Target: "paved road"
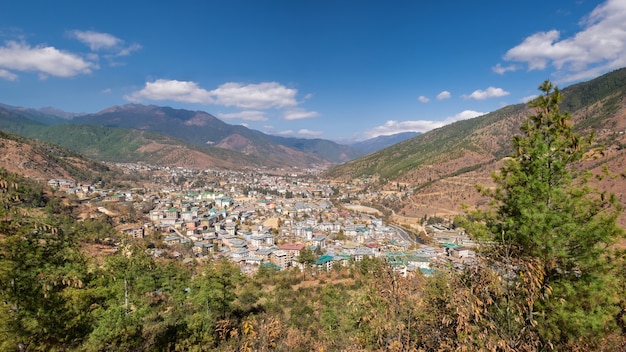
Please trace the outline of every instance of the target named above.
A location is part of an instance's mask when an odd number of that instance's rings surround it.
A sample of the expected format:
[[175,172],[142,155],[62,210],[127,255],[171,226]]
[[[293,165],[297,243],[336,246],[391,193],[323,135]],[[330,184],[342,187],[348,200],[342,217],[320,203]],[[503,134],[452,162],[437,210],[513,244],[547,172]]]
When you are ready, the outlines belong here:
[[395,225],[389,224],[389,225],[403,241],[413,244],[419,244],[423,245],[424,244],[419,238],[418,236],[417,241],[410,235],[409,231],[406,230],[401,227]]

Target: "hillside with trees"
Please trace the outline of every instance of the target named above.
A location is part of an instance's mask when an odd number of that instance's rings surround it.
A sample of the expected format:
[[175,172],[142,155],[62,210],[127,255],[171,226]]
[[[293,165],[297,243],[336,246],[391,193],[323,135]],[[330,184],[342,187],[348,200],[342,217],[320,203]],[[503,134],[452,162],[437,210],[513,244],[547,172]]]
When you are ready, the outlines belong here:
[[[379,198],[376,203],[389,205],[389,210],[409,217],[442,216],[450,219],[464,211],[462,205],[473,207],[489,201],[475,192],[476,185],[494,186],[490,174],[502,166],[502,161],[515,152],[510,140],[520,135],[520,126],[533,111],[526,103],[508,106],[479,117],[461,121],[433,130],[387,148],[328,170],[323,176],[343,182],[358,179],[367,179],[371,190],[398,191],[397,185],[403,185],[407,191],[398,192],[397,199]],[[576,84],[562,89],[561,111],[569,113],[575,133],[594,134],[593,143],[587,147],[585,155],[577,167],[590,171],[597,175],[591,184],[606,191],[621,194],[626,190],[625,176],[626,164],[626,67],[606,74],[590,81]],[[604,167],[611,171],[612,177],[602,177]],[[626,225],[626,215],[618,219],[621,225]],[[620,198],[622,206],[626,206],[626,198]]]

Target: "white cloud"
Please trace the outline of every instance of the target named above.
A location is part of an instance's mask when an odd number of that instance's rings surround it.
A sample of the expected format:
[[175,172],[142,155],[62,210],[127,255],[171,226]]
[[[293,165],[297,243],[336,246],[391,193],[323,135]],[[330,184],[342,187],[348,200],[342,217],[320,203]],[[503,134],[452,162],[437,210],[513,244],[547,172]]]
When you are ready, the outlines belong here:
[[[89,31],[74,30],[68,32],[69,36],[78,40],[89,47],[93,51],[105,50],[108,52],[113,52],[113,57],[120,56],[128,56],[133,52],[141,49],[141,45],[134,43],[129,45],[125,45],[125,41],[110,34],[101,32]],[[112,57],[106,56],[110,59]]]
[[451,93],[449,91],[445,91],[445,90],[438,94],[436,98],[439,100],[443,100],[451,98]]
[[430,101],[430,99],[424,96],[419,96],[418,98],[418,102],[419,101],[423,103],[426,103]]
[[90,74],[92,70],[98,68],[95,63],[88,61],[77,55],[59,50],[54,47],[48,46],[42,46],[32,47],[26,43],[11,41],[7,41],[4,46],[0,46],[0,69],[7,69],[17,71],[33,71],[39,73],[40,77],[44,78],[48,76],[65,77],[70,77],[82,74]]
[[264,112],[260,111],[252,110],[246,110],[248,111],[243,111],[231,113],[224,113],[218,114],[218,117],[222,119],[239,119],[249,121],[265,121],[269,120],[265,116]]
[[496,73],[501,75],[509,71],[513,72],[519,69],[516,65],[502,66],[499,62],[496,66],[492,67],[492,71]]
[[510,93],[500,88],[493,87],[489,86],[486,90],[476,90],[469,95],[463,95],[463,98],[467,99],[482,100],[490,98],[501,97],[509,95]]
[[316,111],[306,111],[297,107],[300,103],[296,100],[297,90],[289,88],[275,82],[265,82],[257,84],[245,84],[233,82],[224,83],[214,90],[209,90],[202,88],[196,82],[161,79],[151,82],[147,82],[143,88],[125,96],[126,101],[139,102],[146,100],[158,101],[165,100],[206,105],[211,104],[244,109],[245,111],[222,114],[222,118],[237,118],[252,121],[263,121],[267,120],[260,110],[273,109],[285,109],[283,117],[287,120],[295,120],[315,117],[319,115]]
[[101,93],[104,94],[109,94],[113,91],[112,90],[111,88],[106,88],[102,90]]
[[508,50],[503,59],[509,61],[525,62],[530,70],[543,70],[550,64],[557,70],[556,75],[566,82],[594,77],[609,70],[626,66],[626,2],[622,0],[609,0],[595,8],[592,12],[581,21],[582,30],[570,37],[561,39],[559,30],[536,33],[526,38],[518,45]]
[[312,137],[318,137],[322,135],[324,133],[321,131],[314,131],[306,129],[301,129],[299,130],[298,131],[299,136],[300,135]]
[[298,90],[288,88],[275,82],[265,82],[257,84],[249,84],[245,85],[240,83],[231,82],[223,84],[210,93],[215,99],[215,103],[226,106],[233,106],[248,109],[260,109],[279,108],[294,107],[299,105],[295,98]]
[[314,111],[294,110],[290,110],[285,112],[284,117],[287,120],[296,120],[310,118],[316,117],[320,114]]
[[419,132],[423,133],[457,121],[473,118],[479,116],[483,115],[486,113],[469,110],[465,110],[453,116],[448,117],[442,121],[421,120],[405,121],[388,120],[384,125],[376,127],[369,131],[365,132],[366,138],[373,138],[382,135],[391,135],[404,132]]
[[534,99],[538,97],[538,95],[534,94],[536,95],[525,96],[527,97],[523,97],[519,100],[523,103],[527,103]]
[[130,45],[120,49],[117,53],[116,55],[119,56],[127,56],[131,54],[132,52],[140,50],[143,47],[139,44],[135,43],[131,44]]
[[291,136],[295,134],[296,133],[292,130],[282,130],[284,131],[270,132],[266,132],[269,134],[277,135],[282,136]]
[[446,125],[455,122],[459,121],[473,118],[487,114],[484,112],[479,112],[471,110],[465,110],[455,115],[448,117],[443,121],[443,125],[441,126]]
[[91,50],[96,51],[101,49],[105,49],[117,47],[119,45],[124,41],[110,34],[91,31],[86,31],[74,30],[69,32],[70,36],[71,36],[90,47]]
[[214,102],[211,92],[199,87],[197,83],[189,81],[183,81],[159,79],[152,82],[147,82],[144,88],[123,97],[130,102],[139,102],[145,100],[168,100],[188,103],[209,104]]
[[10,81],[14,81],[17,80],[18,76],[15,74],[9,71],[2,69],[0,69],[0,78],[5,79]]

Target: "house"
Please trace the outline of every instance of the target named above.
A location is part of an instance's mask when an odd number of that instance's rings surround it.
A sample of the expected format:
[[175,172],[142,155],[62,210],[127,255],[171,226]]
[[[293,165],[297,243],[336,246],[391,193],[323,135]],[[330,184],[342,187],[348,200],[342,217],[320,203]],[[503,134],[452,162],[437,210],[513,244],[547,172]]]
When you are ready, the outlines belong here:
[[192,221],[194,218],[194,213],[191,211],[184,211],[180,213],[180,218],[184,221]]
[[197,255],[202,255],[206,254],[213,248],[213,244],[204,242],[194,242],[194,246],[192,248],[193,253]]
[[231,206],[232,202],[232,198],[226,197],[221,197],[223,198],[219,198],[215,199],[216,203],[216,206],[222,208],[222,207],[227,208]]
[[370,242],[370,243],[365,244],[365,247],[367,247],[371,249],[376,255],[376,252],[380,253],[382,245],[378,243],[374,242]]
[[238,238],[234,238],[229,240],[229,248],[230,246],[231,250],[234,250],[238,248],[242,248],[247,247],[247,245],[246,241]]
[[286,252],[290,259],[292,258],[296,258],[300,256],[300,251],[305,248],[305,244],[299,243],[295,243],[291,244],[284,244],[279,246],[279,250],[282,250]]
[[224,227],[225,231],[231,235],[235,235],[236,233],[237,228],[237,224],[233,222],[227,222]]
[[291,261],[291,259],[287,252],[283,250],[275,250],[270,254],[269,259],[270,257],[270,262],[278,266],[282,269],[284,269],[288,268]]
[[457,258],[471,258],[475,257],[475,252],[467,247],[466,247],[460,246],[462,247],[450,248],[449,250],[450,256]]
[[164,238],[165,243],[169,245],[178,244],[176,243],[181,243],[182,238],[178,236],[174,235],[169,235]]
[[359,247],[355,249],[353,256],[355,261],[358,262],[362,261],[364,257],[373,258],[374,254],[371,248],[365,247]]
[[236,261],[239,260],[247,258],[249,256],[250,252],[247,248],[243,247],[239,248],[237,248],[232,251],[231,254],[231,258]]
[[75,182],[67,179],[52,179],[48,181],[48,185],[53,188],[58,189],[69,189],[75,187]]
[[149,217],[151,221],[155,222],[159,221],[162,217],[161,211],[159,210],[153,210],[151,211],[150,212]]
[[313,245],[317,248],[322,248],[320,249],[326,248],[326,237],[324,236],[317,236],[312,239]]
[[419,256],[411,253],[407,253],[406,256],[408,264],[421,269],[430,269],[430,259],[429,257]]
[[249,265],[260,266],[263,262],[264,260],[261,258],[254,256],[248,256],[242,259],[245,259],[245,263]]
[[344,243],[342,246],[343,251],[350,255],[353,255],[358,247],[356,244],[348,242],[349,243]]
[[268,233],[264,234],[256,235],[252,235],[250,238],[251,245],[255,247],[268,246],[270,246],[274,244],[274,236]]
[[322,255],[316,262],[316,264],[319,270],[328,271],[332,270],[333,260],[334,257],[330,255]]
[[356,226],[352,225],[348,225],[344,227],[344,235],[348,237],[356,237],[357,233],[356,230]]
[[339,263],[341,266],[346,267],[349,265],[350,261],[350,256],[344,254],[333,256],[333,262],[335,263]]
[[296,237],[300,237],[300,238],[304,236],[304,227],[300,226],[294,226],[293,229],[293,231]]
[[321,231],[328,232],[333,231],[333,223],[327,222],[325,222],[318,225],[318,226]]
[[177,209],[175,208],[169,208],[164,212],[163,217],[165,219],[170,219],[174,220],[178,219],[179,215],[179,213]]
[[200,219],[200,225],[203,229],[207,229],[213,227],[216,219],[215,216],[205,216]]
[[134,238],[138,239],[140,238],[144,238],[144,228],[142,227],[132,227],[128,228],[125,228],[120,231],[128,235],[129,235]]
[[261,248],[257,249],[254,253],[255,256],[260,258],[264,260],[262,261],[270,261],[270,254],[276,250],[275,246],[274,248]]
[[103,202],[122,202],[126,200],[126,199],[125,195],[121,194],[115,194],[113,195],[107,195],[103,198]]
[[357,227],[355,230],[356,235],[356,239],[358,243],[364,243],[366,239],[368,239],[370,236],[370,229],[367,227],[360,226],[362,227]]

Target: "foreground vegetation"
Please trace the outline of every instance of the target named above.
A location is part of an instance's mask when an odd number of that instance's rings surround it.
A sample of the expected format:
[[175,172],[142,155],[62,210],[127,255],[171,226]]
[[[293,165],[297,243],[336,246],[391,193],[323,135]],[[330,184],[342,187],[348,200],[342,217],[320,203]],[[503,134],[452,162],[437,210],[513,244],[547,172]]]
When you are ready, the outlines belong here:
[[85,256],[84,244],[115,234],[104,218],[76,222],[71,208],[33,182],[9,173],[0,172],[0,304],[0,350],[91,351],[125,350],[236,351],[384,350],[401,351],[541,351],[545,350],[618,351],[626,345],[626,260],[612,245],[624,234],[614,223],[620,210],[611,194],[598,194],[584,184],[586,174],[576,174],[571,166],[583,157],[587,139],[572,133],[568,115],[559,113],[560,92],[547,81],[541,88],[544,94],[533,103],[535,112],[524,125],[521,135],[514,140],[514,154],[495,177],[497,189],[482,191],[493,199],[492,207],[470,213],[463,224],[482,245],[477,265],[460,270],[442,266],[431,278],[418,273],[404,278],[382,261],[368,260],[314,275],[294,271],[277,272],[263,266],[254,277],[244,275],[226,259],[198,264],[152,258],[144,243],[126,240],[116,253],[102,258]]

